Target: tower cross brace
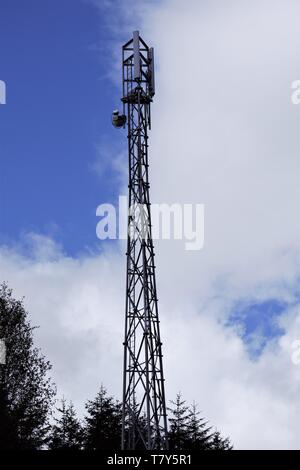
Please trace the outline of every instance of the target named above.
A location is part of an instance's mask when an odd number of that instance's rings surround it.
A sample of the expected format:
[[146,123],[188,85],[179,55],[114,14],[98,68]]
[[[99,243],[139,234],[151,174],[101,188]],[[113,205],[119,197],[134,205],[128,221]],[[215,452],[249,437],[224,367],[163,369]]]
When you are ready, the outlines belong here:
[[122,449],[168,449],[166,405],[163,366],[162,344],[160,336],[160,324],[158,312],[158,305],[151,220],[150,199],[149,192],[148,131],[151,127],[150,106],[155,93],[154,74],[154,55],[153,48],[149,48],[140,36],[138,31],[134,31],[132,38],[122,47],[123,115],[119,115],[118,111],[113,112],[113,124],[117,127],[125,127],[126,123],[128,131],[129,193],[127,252],[127,269],[124,348],[123,383],[122,444]]

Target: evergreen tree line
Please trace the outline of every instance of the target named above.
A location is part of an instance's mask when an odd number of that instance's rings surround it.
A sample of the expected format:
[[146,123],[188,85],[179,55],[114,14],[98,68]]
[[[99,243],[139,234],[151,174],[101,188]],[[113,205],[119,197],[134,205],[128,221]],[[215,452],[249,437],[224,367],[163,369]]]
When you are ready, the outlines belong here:
[[[121,443],[122,410],[120,402],[109,396],[105,388],[101,387],[94,400],[88,400],[85,406],[86,414],[82,421],[78,418],[73,404],[63,399],[54,412],[56,389],[49,375],[52,366],[39,349],[34,346],[32,328],[22,302],[14,299],[11,290],[3,283],[0,287],[0,338],[6,342],[6,364],[0,364],[0,449],[12,449],[16,450],[29,449],[74,450],[119,450]],[[221,436],[220,432],[214,430],[201,415],[195,403],[189,407],[179,393],[168,410],[169,428],[169,445],[171,450],[231,450],[232,446],[229,439]]]
[[[107,449],[116,450],[120,449],[120,441],[122,421],[122,413],[121,404],[108,395],[106,389],[102,386],[95,399],[87,402],[86,407],[87,414],[82,422],[77,418],[73,403],[66,404],[66,400],[62,400],[61,405],[57,410],[59,414],[55,419],[55,423],[52,427],[49,438],[49,448],[53,450],[78,450],[82,449],[93,450],[102,450]],[[200,414],[195,403],[191,407],[187,406],[180,393],[179,393],[169,409],[169,444],[170,450],[231,450],[232,446],[228,438],[223,438],[219,432],[212,429]]]

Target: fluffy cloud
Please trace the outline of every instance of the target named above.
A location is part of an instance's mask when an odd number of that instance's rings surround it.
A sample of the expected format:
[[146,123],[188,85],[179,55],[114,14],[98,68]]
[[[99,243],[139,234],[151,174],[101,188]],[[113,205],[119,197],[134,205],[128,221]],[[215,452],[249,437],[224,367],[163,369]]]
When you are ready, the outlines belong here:
[[235,294],[249,294],[249,288],[268,287],[282,282],[284,273],[285,283],[291,283],[296,280],[299,270],[300,225],[299,220],[299,191],[298,176],[300,167],[298,130],[300,110],[290,102],[290,84],[300,73],[296,58],[300,44],[298,24],[299,5],[295,2],[227,2],[226,7],[217,1],[205,5],[199,2],[172,1],[154,15],[148,35],[156,44],[159,67],[157,75],[158,91],[153,111],[151,170],[154,199],[166,201],[202,202],[206,205],[205,248],[198,256],[190,256],[174,247],[180,260],[183,284],[187,266],[199,274],[185,283],[205,290],[217,276],[225,276]]
[[[30,241],[31,250],[25,257],[19,249],[1,249],[0,258],[0,278],[8,283],[14,290],[14,294],[20,298],[24,296],[25,307],[30,311],[32,323],[41,327],[35,332],[37,342],[54,365],[53,375],[57,383],[59,392],[75,402],[79,410],[83,411],[83,402],[88,398],[92,398],[102,381],[117,394],[120,389],[121,349],[123,330],[123,305],[122,296],[124,276],[119,256],[113,252],[81,259],[68,258],[64,256],[60,248],[55,246],[54,242],[43,236],[31,236]],[[43,257],[37,257],[42,251]]]
[[[254,361],[249,358],[243,343],[233,328],[226,328],[216,320],[215,311],[223,305],[218,302],[208,303],[200,313],[193,298],[188,300],[184,308],[165,298],[160,304],[165,358],[165,369],[167,380],[167,395],[171,398],[180,389],[189,401],[196,400],[207,417],[225,433],[229,434],[238,448],[298,448],[299,423],[297,419],[300,409],[297,398],[300,369],[291,363],[291,345],[296,333],[300,333],[299,316],[296,309],[287,313],[284,318],[286,334],[275,344],[270,343],[258,360]],[[58,393],[73,401],[82,414],[85,399],[93,397],[102,381],[116,397],[121,395],[121,377],[122,361],[124,262],[123,256],[116,250],[80,259],[72,259],[65,256],[58,248],[54,254],[52,242],[42,237],[34,237],[32,244],[32,255],[25,257],[16,250],[0,249],[0,276],[13,286],[16,296],[25,296],[25,305],[30,311],[32,322],[41,326],[36,332],[36,340],[53,364],[53,376],[58,386]],[[42,260],[37,259],[35,254],[40,252],[40,246],[50,246],[48,258],[44,248]]]
[[[263,355],[255,363],[246,357],[244,347],[237,336],[220,326],[226,322],[237,302],[259,302],[276,299],[289,305],[297,305],[300,245],[299,202],[299,109],[291,103],[291,82],[299,77],[298,53],[300,44],[298,31],[299,5],[298,1],[276,2],[268,0],[251,2],[231,0],[226,3],[216,0],[206,3],[195,1],[169,0],[158,3],[140,2],[137,10],[132,1],[129,17],[120,3],[120,22],[113,26],[115,33],[140,27],[145,39],[156,47],[157,89],[152,112],[153,128],[151,135],[151,176],[153,201],[205,203],[205,247],[200,253],[187,253],[180,242],[157,242],[161,310],[181,332],[180,343],[185,350],[173,362],[182,367],[178,382],[170,372],[169,384],[180,387],[180,382],[189,384],[188,390],[201,390],[201,407],[210,411],[216,422],[229,429],[237,445],[244,447],[297,447],[298,426],[295,417],[296,395],[292,396],[299,386],[299,371],[290,361],[290,337],[297,337],[296,320],[283,321],[291,316],[289,306],[280,316],[286,332],[279,343],[271,340]],[[168,335],[170,328],[168,320],[163,336],[169,335],[164,348],[179,344],[179,332]],[[195,380],[195,371],[204,377]],[[171,348],[166,359],[175,353]],[[189,344],[198,345],[190,351]],[[232,344],[238,345],[232,354]],[[217,408],[221,415],[213,414]]]
[[[297,286],[300,271],[299,174],[299,133],[300,107],[290,104],[291,82],[299,77],[298,53],[300,44],[298,22],[300,7],[297,1],[220,1],[207,2],[171,0],[160,3],[139,2],[137,12],[133,2],[129,17],[120,2],[120,16],[123,20],[113,24],[116,31],[122,23],[121,34],[127,25],[129,33],[135,18],[145,38],[155,46],[157,67],[157,92],[153,106],[153,129],[151,133],[151,176],[153,201],[205,203],[206,209],[204,249],[198,253],[185,251],[182,242],[162,241],[157,243],[158,283],[168,397],[172,397],[180,389],[189,401],[195,399],[209,419],[232,438],[237,448],[299,448],[299,406],[300,368],[291,362],[291,343],[300,337]],[[34,323],[39,324],[37,339],[54,365],[54,376],[61,392],[81,407],[84,400],[94,395],[101,380],[120,397],[121,383],[125,264],[123,252],[116,244],[97,255],[75,259],[69,258],[51,241],[35,235],[32,239],[32,252],[26,256],[19,250],[0,249],[0,277],[7,280],[18,296],[24,295]],[[259,302],[276,298],[287,305],[279,320],[284,332],[279,340],[270,338],[260,357],[254,359],[249,356],[239,330],[240,325],[226,326],[237,301]],[[104,2],[107,9],[112,3]]]
[[[162,289],[161,296],[167,303],[181,304],[182,312],[186,304],[197,312],[189,326],[198,332],[200,342],[207,347],[194,356],[195,350],[187,356],[198,363],[188,368],[190,373],[195,369],[202,373],[209,366],[205,377],[196,383],[205,390],[201,405],[206,409],[218,409],[222,416],[213,417],[230,431],[239,447],[300,447],[296,437],[299,430],[296,417],[299,372],[290,360],[290,336],[297,337],[299,331],[292,319],[279,344],[273,341],[256,363],[245,358],[242,344],[231,355],[231,349],[236,340],[225,331],[220,332],[216,322],[225,322],[238,300],[258,302],[274,298],[297,306],[300,244],[299,204],[300,194],[298,175],[300,170],[298,129],[300,117],[300,109],[291,104],[291,82],[299,77],[300,69],[296,59],[300,45],[298,31],[299,5],[297,1],[279,2],[264,1],[244,2],[237,1],[187,2],[177,0],[163,2],[145,22],[145,35],[156,45],[157,69],[157,93],[153,107],[153,121],[151,162],[152,192],[154,198],[161,201],[200,202],[205,204],[205,247],[199,254],[184,252],[178,244],[162,242],[158,245]],[[202,336],[199,315],[206,320],[205,335],[211,334],[209,346]],[[219,357],[211,351],[211,342],[220,352]],[[282,321],[291,314],[288,308],[282,315]]]

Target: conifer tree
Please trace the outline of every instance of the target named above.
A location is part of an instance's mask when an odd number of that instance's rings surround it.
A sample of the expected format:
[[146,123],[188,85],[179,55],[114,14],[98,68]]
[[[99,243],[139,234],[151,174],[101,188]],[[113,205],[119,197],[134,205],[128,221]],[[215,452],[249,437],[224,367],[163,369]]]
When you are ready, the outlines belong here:
[[188,436],[186,444],[189,450],[206,450],[210,448],[211,444],[212,435],[210,432],[212,428],[207,426],[208,422],[199,417],[200,413],[197,409],[197,406],[194,401],[190,408],[190,412],[188,424]]
[[215,431],[215,432],[212,437],[211,445],[211,449],[214,450],[232,450],[233,448],[229,438],[228,437],[224,438],[221,435],[219,431]]
[[176,397],[176,401],[171,401],[175,408],[168,408],[169,414],[169,421],[170,425],[169,432],[169,444],[170,450],[180,450],[185,449],[186,445],[189,435],[189,417],[190,415],[188,406],[186,406],[186,402],[182,398],[181,393],[178,393]]
[[[18,444],[17,433],[17,427],[15,421],[8,404],[6,390],[2,382],[1,381],[0,392],[0,450],[12,450],[16,448]],[[4,371],[4,366],[0,365],[0,372]]]
[[169,412],[169,444],[170,450],[198,451],[203,450],[231,450],[233,447],[228,437],[224,439],[218,431],[211,432],[212,428],[204,418],[200,417],[200,413],[197,409],[197,406],[194,402],[190,407],[186,406],[186,401],[183,400],[180,393],[176,396],[176,401],[171,401],[175,408],[168,408]]
[[86,405],[86,409],[88,413],[85,419],[85,448],[93,450],[120,449],[121,445],[121,425],[122,419],[121,404],[108,395],[106,390],[102,385],[94,401],[88,401]]
[[48,375],[51,365],[34,345],[33,338],[33,330],[28,319],[28,315],[23,306],[23,302],[14,299],[11,290],[3,283],[0,287],[0,339],[5,340],[6,350],[6,363],[1,366],[0,389],[0,414],[1,418],[0,448],[29,449],[37,449],[43,447],[49,428],[49,416],[55,393],[55,388]]
[[79,420],[77,419],[75,410],[72,401],[68,406],[65,399],[62,399],[61,403],[61,407],[57,409],[60,414],[60,418],[55,418],[55,423],[52,427],[50,435],[49,444],[49,450],[78,450],[82,449],[83,441],[83,430]]

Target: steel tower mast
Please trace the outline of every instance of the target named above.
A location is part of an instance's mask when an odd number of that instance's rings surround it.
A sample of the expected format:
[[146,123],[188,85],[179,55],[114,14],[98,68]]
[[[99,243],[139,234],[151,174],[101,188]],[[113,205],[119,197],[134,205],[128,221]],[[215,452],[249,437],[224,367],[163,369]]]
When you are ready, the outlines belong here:
[[117,127],[124,127],[127,121],[129,164],[129,202],[128,225],[126,301],[123,379],[122,449],[168,449],[167,430],[167,421],[165,397],[162,352],[158,311],[155,273],[154,250],[152,239],[148,166],[148,131],[151,127],[150,104],[155,93],[154,76],[154,57],[153,48],[149,48],[140,36],[138,31],[133,31],[133,37],[122,47],[123,109],[123,116],[117,111],[113,111],[112,122]]

